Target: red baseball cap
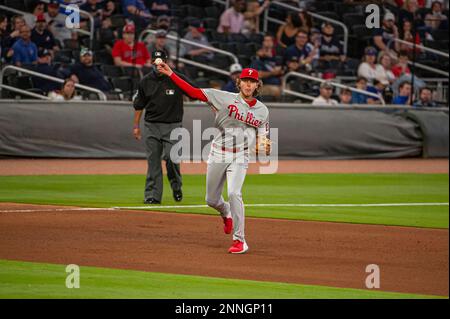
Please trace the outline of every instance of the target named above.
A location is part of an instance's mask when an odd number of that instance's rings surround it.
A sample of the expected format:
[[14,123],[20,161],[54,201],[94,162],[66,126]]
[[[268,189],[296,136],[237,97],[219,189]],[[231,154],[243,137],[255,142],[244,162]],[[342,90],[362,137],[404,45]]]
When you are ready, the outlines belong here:
[[129,23],[127,24],[123,27],[123,33],[133,33],[135,32],[135,28],[134,24]]
[[46,20],[44,14],[38,14],[36,17],[36,22],[46,22]]
[[249,78],[255,80],[255,81],[259,81],[259,75],[257,70],[252,68],[246,68],[241,71],[240,79],[242,79]]

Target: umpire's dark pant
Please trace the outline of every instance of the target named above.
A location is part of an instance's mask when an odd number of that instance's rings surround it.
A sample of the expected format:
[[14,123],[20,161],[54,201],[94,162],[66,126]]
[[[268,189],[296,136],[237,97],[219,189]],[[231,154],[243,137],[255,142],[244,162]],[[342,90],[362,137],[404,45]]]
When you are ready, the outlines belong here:
[[145,141],[147,156],[148,168],[144,195],[146,199],[153,198],[159,201],[162,199],[163,187],[163,178],[161,160],[164,159],[166,163],[167,174],[172,190],[181,190],[182,184],[182,179],[180,171],[180,165],[173,162],[170,157],[170,152],[172,147],[177,141],[170,140],[170,135],[173,129],[181,127],[181,123],[153,123],[145,122],[146,131],[145,134]]

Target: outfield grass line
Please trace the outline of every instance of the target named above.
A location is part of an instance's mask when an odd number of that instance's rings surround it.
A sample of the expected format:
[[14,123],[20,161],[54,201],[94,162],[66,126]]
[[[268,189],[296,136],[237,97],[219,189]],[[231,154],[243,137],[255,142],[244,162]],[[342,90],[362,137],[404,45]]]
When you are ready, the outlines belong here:
[[[417,206],[449,206],[449,203],[377,203],[379,204],[374,203],[372,204],[245,204],[246,207],[394,207]],[[112,209],[159,209],[182,208],[207,208],[207,205],[170,205],[166,206],[150,205],[145,206],[126,206],[112,207]]]
[[[56,212],[79,211],[99,211],[132,210],[146,210],[151,209],[155,210],[159,209],[186,208],[208,208],[208,205],[169,205],[165,206],[157,205],[148,205],[144,206],[119,206],[107,208],[93,207],[67,208],[23,209],[0,210],[0,213],[24,213],[47,212]],[[246,207],[401,207],[430,206],[449,206],[449,203],[383,203],[361,204],[291,204],[288,203],[284,204],[245,204]]]
[[103,211],[108,210],[106,211],[111,211],[118,210],[115,208],[101,208],[97,207],[97,208],[92,207],[90,208],[62,208],[34,209],[27,209],[21,210],[23,209],[13,210],[15,209],[7,210],[0,210],[0,213],[27,213],[46,212],[57,212],[78,211]]

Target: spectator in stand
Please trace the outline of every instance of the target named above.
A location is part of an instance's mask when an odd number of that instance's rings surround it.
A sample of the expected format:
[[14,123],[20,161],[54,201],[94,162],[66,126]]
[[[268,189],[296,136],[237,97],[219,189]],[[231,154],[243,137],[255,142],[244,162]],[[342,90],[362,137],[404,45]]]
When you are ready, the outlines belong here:
[[149,0],[147,1],[148,5],[149,10],[150,8],[150,13],[154,16],[158,17],[163,15],[167,16],[171,16],[171,4],[170,0]]
[[312,64],[314,60],[314,56],[316,55],[317,51],[315,47],[310,43],[308,41],[308,34],[306,30],[301,29],[296,36],[295,44],[288,47],[285,52],[284,59],[286,65],[295,57],[298,59],[300,66],[299,70],[309,72],[312,70]]
[[108,17],[102,21],[102,23],[99,33],[100,31],[100,42],[110,50],[114,45],[119,36],[117,31],[113,29],[112,20]]
[[71,69],[71,78],[79,83],[102,91],[107,92],[112,90],[110,83],[106,80],[104,76],[101,72],[93,63],[93,52],[86,48],[83,48],[80,52],[80,63],[75,64]]
[[112,50],[112,55],[114,60],[114,64],[118,66],[134,66],[138,68],[145,66],[151,67],[151,60],[149,52],[143,42],[135,41],[135,26],[132,24],[126,24],[123,29],[123,39],[116,41]]
[[407,51],[401,51],[398,56],[398,61],[396,65],[392,67],[392,73],[396,76],[394,77],[399,78],[404,75],[410,75],[411,73],[410,68],[409,70],[408,64],[409,60]]
[[301,22],[301,28],[307,30],[309,34],[312,31],[313,27],[313,23],[311,15],[303,8],[299,14],[299,15]]
[[336,37],[334,33],[334,28],[332,24],[328,22],[323,23],[321,28],[322,36],[319,45],[319,64],[321,69],[327,69],[331,68],[336,69],[340,67],[341,63],[345,62],[346,58],[343,47],[339,40]]
[[36,18],[35,26],[31,34],[31,40],[37,45],[38,49],[47,49],[53,56],[54,51],[58,50],[58,46],[56,44],[55,39],[53,35],[47,28],[47,24],[44,15],[40,13]]
[[296,12],[292,12],[287,16],[285,24],[281,25],[278,29],[277,36],[277,41],[278,45],[284,48],[294,45],[296,41],[296,37],[301,28],[302,22],[299,16]]
[[247,3],[245,12],[244,13],[244,19],[245,17],[244,26],[242,32],[244,35],[248,36],[248,35],[260,33],[260,16],[264,11],[270,4],[270,0],[265,0],[261,6],[258,0],[249,0]]
[[448,29],[449,25],[448,24],[448,19],[446,15],[442,13],[443,9],[443,3],[440,1],[433,1],[432,5],[431,6],[431,12],[425,15],[425,27],[426,25],[428,31],[438,30],[439,29],[444,30]]
[[134,23],[144,27],[148,25],[152,16],[149,10],[146,6],[143,0],[122,0],[122,8],[125,18],[129,20],[129,22],[134,22]]
[[166,62],[170,65],[168,66],[175,67],[174,63],[170,60],[172,56],[176,55],[176,47],[171,46],[167,42],[167,32],[164,30],[157,30],[154,40],[148,47],[148,52],[162,51],[165,52],[168,57],[168,62]]
[[64,40],[69,39],[77,39],[77,33],[66,27],[66,21],[67,15],[60,13],[59,1],[55,0],[50,0],[50,2],[47,6],[47,11],[44,15],[47,22],[48,28],[49,30],[60,43],[62,47],[64,44]]
[[[413,27],[411,21],[407,20],[404,20],[403,23],[400,36],[400,39],[413,44],[415,41],[416,45],[421,45],[421,41],[419,32],[416,32],[416,36],[414,41],[414,39],[412,27]],[[413,46],[401,43],[399,44],[400,51],[407,51],[411,57],[413,54]],[[420,49],[416,48],[416,52],[418,55],[421,51]],[[429,37],[429,34],[427,33],[426,37]]]
[[337,106],[339,102],[335,100],[331,98],[331,97],[333,93],[333,86],[330,82],[326,81],[325,81],[321,83],[320,88],[320,93],[319,97],[315,98],[312,103],[312,105],[319,106]]
[[389,53],[383,52],[382,51],[378,59],[379,63],[376,67],[376,77],[379,81],[384,82],[388,82],[391,84],[395,81],[396,77],[392,71],[392,59]]
[[[33,71],[39,72],[38,73],[50,76],[59,78],[60,76],[57,68],[52,63],[52,55],[50,51],[46,49],[40,48],[38,55],[38,63]],[[47,95],[50,91],[54,91],[60,88],[60,84],[54,81],[52,81],[38,77],[33,77],[32,79],[34,87],[42,90]]]
[[104,20],[118,13],[116,9],[116,5],[114,1],[110,0],[111,1],[107,1],[102,10],[102,20]]
[[8,40],[10,39],[8,29],[8,20],[7,16],[3,15],[0,14],[0,49],[2,49],[0,53],[0,61],[7,55],[5,54],[8,50]]
[[378,50],[383,51],[394,50],[399,51],[399,44],[396,42],[392,42],[390,48],[388,46],[392,39],[400,37],[397,26],[395,24],[395,18],[394,14],[388,11],[384,16],[382,24],[382,27],[378,29],[374,29],[373,36],[373,40],[374,44]]
[[393,103],[393,104],[400,105],[411,105],[412,95],[412,86],[410,82],[404,82],[400,84],[399,89],[398,95],[394,98]]
[[[382,82],[374,78],[373,82],[373,86],[368,86],[366,91],[376,94],[380,96],[384,96],[386,88],[389,86],[389,82]],[[368,96],[367,101],[368,104],[381,104],[381,100],[379,98],[375,98],[371,96]]]
[[240,75],[242,71],[242,66],[239,64],[232,64],[230,67],[230,78],[228,82],[222,87],[222,90],[225,91],[233,93],[238,93],[237,87],[236,86],[236,82]]
[[[369,96],[362,93],[356,92],[352,92],[352,102],[355,104],[367,104],[368,102],[368,98]],[[358,77],[356,81],[356,88],[360,90],[367,91],[367,84],[368,82],[366,78],[362,77]]]
[[345,88],[341,90],[340,95],[340,104],[348,105],[352,104],[352,91],[350,90],[351,89]]
[[244,26],[244,20],[245,20],[243,12],[245,11],[245,7],[246,3],[245,0],[234,0],[232,7],[228,9],[223,12],[220,18],[220,22],[217,31],[220,33],[228,34],[232,33],[239,34],[241,33]]
[[412,21],[415,26],[419,26],[423,24],[417,12],[419,8],[418,1],[416,0],[407,0],[405,1],[404,2],[403,7],[400,11],[398,16],[400,22],[407,20]]
[[372,85],[373,80],[377,78],[377,68],[379,71],[380,67],[380,66],[376,64],[377,58],[377,50],[373,47],[367,47],[364,52],[363,62],[359,65],[357,73],[359,77],[363,77],[367,79],[370,85],[371,83]]
[[424,87],[420,89],[419,96],[419,100],[415,101],[413,105],[415,107],[436,107],[437,105],[435,101],[433,99],[433,92],[431,88],[427,87]]
[[1,48],[2,46],[2,57],[8,60],[12,57],[13,54],[12,47],[17,40],[20,39],[20,28],[25,25],[25,21],[23,17],[19,15],[15,15],[11,19],[12,32],[8,32],[7,25],[7,20],[6,16],[3,21],[4,29],[2,39]]
[[281,96],[281,78],[283,74],[283,69],[281,65],[278,65],[274,47],[274,37],[270,35],[266,35],[263,42],[262,46],[257,52],[257,59],[254,60],[251,67],[259,71],[259,76],[262,81],[264,85],[261,91],[261,95],[265,95],[277,97]]
[[25,22],[29,27],[33,29],[37,20],[37,17],[44,14],[45,12],[45,4],[42,2],[39,1],[35,2],[33,6],[33,10],[32,14],[28,14],[24,15]]
[[11,49],[13,53],[12,58],[12,63],[18,66],[33,64],[37,64],[37,56],[38,50],[36,45],[31,40],[31,30],[27,25],[23,25],[20,29],[20,39],[15,42]]
[[[182,45],[181,55],[189,58],[201,63],[209,63],[213,59],[214,55],[210,50],[192,45],[186,44]],[[192,20],[189,24],[189,30],[184,37],[184,39],[193,42],[203,45],[209,46],[209,42],[205,34],[204,35],[205,30],[201,23],[201,21],[196,19],[197,20]]]
[[[101,22],[103,19],[103,10],[104,6],[100,2],[100,0],[87,0],[84,4],[80,6],[80,9],[89,13],[93,16],[95,28],[97,28],[101,26]],[[89,25],[89,21],[86,17],[82,16],[80,17],[81,21],[80,23],[82,27],[87,26]]]
[[75,85],[75,81],[69,78],[64,81],[60,91],[53,91],[49,93],[49,97],[53,100],[58,101],[69,101],[73,100],[76,101],[80,101],[82,100],[81,96],[76,95]]

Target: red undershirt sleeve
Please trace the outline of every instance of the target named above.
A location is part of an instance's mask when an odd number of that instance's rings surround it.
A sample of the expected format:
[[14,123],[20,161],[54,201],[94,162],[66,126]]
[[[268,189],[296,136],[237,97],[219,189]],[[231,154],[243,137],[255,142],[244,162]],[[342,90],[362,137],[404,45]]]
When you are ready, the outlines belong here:
[[171,76],[170,77],[173,82],[190,97],[193,99],[199,100],[204,102],[208,102],[208,100],[206,96],[202,91],[203,90],[194,87],[182,79],[177,75],[173,72]]

